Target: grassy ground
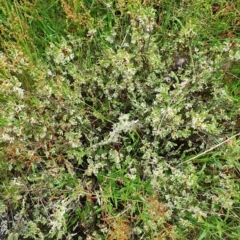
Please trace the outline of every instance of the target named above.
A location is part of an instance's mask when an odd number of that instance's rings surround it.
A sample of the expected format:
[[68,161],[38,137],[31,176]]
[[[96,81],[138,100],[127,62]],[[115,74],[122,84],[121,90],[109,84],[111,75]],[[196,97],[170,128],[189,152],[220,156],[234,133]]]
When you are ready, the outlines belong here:
[[0,0],[0,182],[0,239],[107,239],[112,240],[145,239],[239,239],[240,233],[240,161],[239,119],[240,95],[240,1],[214,1],[128,0],[107,1],[103,0],[18,0]]

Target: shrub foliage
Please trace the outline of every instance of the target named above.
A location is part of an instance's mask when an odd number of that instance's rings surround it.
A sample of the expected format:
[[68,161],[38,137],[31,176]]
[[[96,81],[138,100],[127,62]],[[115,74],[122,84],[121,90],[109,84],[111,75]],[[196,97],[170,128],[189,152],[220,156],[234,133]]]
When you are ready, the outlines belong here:
[[[193,11],[200,8],[202,1],[187,4],[168,1],[117,1],[113,4],[103,1],[60,1],[58,6],[53,4],[45,14],[40,8],[42,0],[28,2],[24,0],[20,3],[7,1],[1,9],[1,21],[2,41],[0,56],[0,97],[1,125],[0,136],[1,160],[0,164],[1,192],[0,214],[1,234],[9,239],[199,239],[206,237],[212,239],[229,238],[237,240],[239,219],[239,139],[232,138],[224,144],[219,144],[238,132],[239,101],[231,94],[223,80],[226,73],[226,61],[229,73],[240,62],[240,42],[227,37],[211,39],[210,28],[218,26],[220,21],[233,21],[226,8],[233,13],[236,6],[224,2],[218,6],[225,11],[214,13],[210,3],[204,3],[205,14]],[[55,37],[35,19],[31,30],[31,15],[50,14],[51,7],[61,11],[59,22],[66,28],[62,33],[57,27],[53,30],[60,35]],[[18,30],[22,40],[15,35],[12,14],[18,14],[19,26],[27,25],[24,31]],[[217,28],[217,34],[232,30]],[[40,32],[43,36],[43,43],[36,37]],[[35,5],[39,11],[28,13]],[[218,143],[219,147],[207,152]]]

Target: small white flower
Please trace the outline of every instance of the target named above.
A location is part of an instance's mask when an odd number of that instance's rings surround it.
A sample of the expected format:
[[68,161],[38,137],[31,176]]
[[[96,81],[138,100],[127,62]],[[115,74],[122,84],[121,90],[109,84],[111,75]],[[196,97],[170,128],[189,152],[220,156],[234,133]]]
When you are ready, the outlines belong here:
[[18,113],[26,106],[22,105],[17,105],[15,109],[16,112]]
[[22,98],[24,97],[24,90],[22,88],[15,86],[13,87],[13,91],[17,93],[21,99]]
[[2,139],[5,141],[10,141],[8,142],[13,143],[14,142],[14,138],[9,135],[10,134],[4,133],[2,135]]
[[97,31],[95,30],[97,29],[90,29],[87,34],[87,36],[91,38],[92,39],[95,35]]
[[114,42],[114,40],[111,36],[107,36],[105,39],[107,42],[112,43]]
[[49,68],[47,72],[48,76],[53,76],[53,74],[51,70]]

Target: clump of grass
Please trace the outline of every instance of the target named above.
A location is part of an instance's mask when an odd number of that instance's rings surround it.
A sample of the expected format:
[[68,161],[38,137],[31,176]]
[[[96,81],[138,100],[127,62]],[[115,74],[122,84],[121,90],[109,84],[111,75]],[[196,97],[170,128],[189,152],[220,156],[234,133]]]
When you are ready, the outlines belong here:
[[[239,188],[238,129],[239,103],[236,88],[239,78],[236,72],[240,57],[238,40],[226,37],[223,32],[238,34],[234,26],[236,5],[223,0],[217,7],[209,2],[204,3],[202,12],[202,1],[187,2],[155,1],[118,1],[114,3],[102,1],[52,1],[47,10],[42,0],[37,0],[30,3],[6,1],[1,10],[1,23],[2,41],[0,59],[1,72],[0,81],[2,86],[0,94],[2,115],[0,119],[1,189],[0,222],[2,235],[9,238],[50,239],[187,239],[237,239],[239,235]],[[60,12],[59,21],[62,25],[62,30],[57,23],[58,16],[56,10]],[[228,77],[229,73],[234,74],[234,80]],[[48,26],[41,25],[41,18]],[[14,14],[19,21],[13,22]],[[212,28],[217,29],[213,34]]]

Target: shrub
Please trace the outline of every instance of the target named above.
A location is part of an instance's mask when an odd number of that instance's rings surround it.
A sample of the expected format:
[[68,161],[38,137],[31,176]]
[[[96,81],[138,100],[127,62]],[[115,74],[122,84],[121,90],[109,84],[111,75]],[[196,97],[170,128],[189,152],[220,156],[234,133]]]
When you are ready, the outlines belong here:
[[[176,15],[170,32],[162,38],[164,23],[159,23],[157,16],[159,12],[157,3],[146,6],[133,2],[123,5],[118,0],[118,5],[101,7],[109,14],[112,10],[121,12],[119,18],[115,15],[107,27],[97,23],[87,30],[83,38],[70,33],[57,42],[50,42],[43,55],[37,62],[32,62],[22,48],[14,44],[0,53],[1,70],[1,112],[5,114],[1,118],[1,179],[3,183],[1,201],[1,233],[7,235],[10,240],[16,237],[34,239],[83,239],[127,239],[177,239],[210,236],[214,239],[232,236],[238,220],[235,213],[239,204],[239,185],[237,181],[239,163],[237,155],[238,139],[233,138],[213,151],[201,154],[235,132],[239,104],[229,93],[222,80],[224,74],[222,66],[227,57],[235,64],[239,62],[239,43],[236,39],[234,49],[230,40],[219,41],[209,44],[196,40],[203,30],[190,21],[181,22]],[[216,230],[213,225],[220,222],[228,225],[229,231],[224,233],[221,228]],[[6,215],[10,215],[10,220],[6,220]]]

